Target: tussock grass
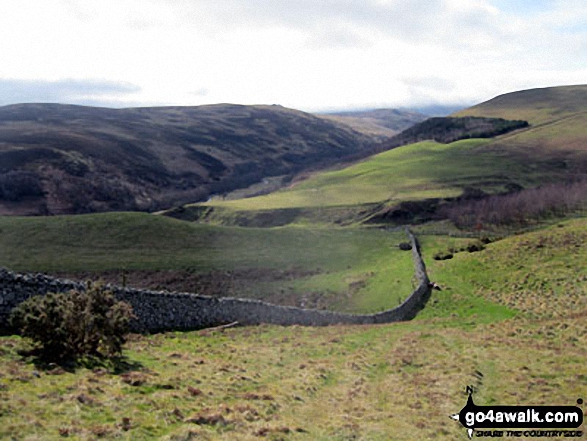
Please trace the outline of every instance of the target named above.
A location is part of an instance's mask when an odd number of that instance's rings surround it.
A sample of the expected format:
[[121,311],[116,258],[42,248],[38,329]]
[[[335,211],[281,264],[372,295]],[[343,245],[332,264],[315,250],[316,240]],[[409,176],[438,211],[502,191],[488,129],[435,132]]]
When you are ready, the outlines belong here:
[[[118,375],[100,368],[53,375],[49,372],[35,373],[34,367],[22,361],[14,352],[20,342],[14,338],[0,338],[5,354],[0,358],[3,425],[0,429],[0,437],[21,436],[30,438],[57,439],[64,433],[75,439],[99,438],[114,439],[186,439],[190,435],[212,440],[267,439],[346,440],[350,438],[369,440],[458,439],[464,429],[447,417],[465,404],[464,386],[471,383],[478,388],[477,402],[491,404],[571,404],[587,392],[580,364],[584,356],[585,333],[578,320],[567,319],[564,323],[524,323],[524,334],[515,334],[520,324],[515,321],[477,326],[468,330],[420,323],[364,327],[301,328],[255,327],[208,334],[198,333],[170,334],[135,338],[126,353],[129,358],[141,362],[141,369]],[[483,383],[477,383],[474,374],[477,370],[484,374]]]
[[587,336],[584,269],[587,258],[584,249],[587,221],[575,220],[544,230],[496,241],[478,253],[457,253],[452,261],[432,261],[430,255],[446,247],[460,247],[473,239],[423,236],[422,246],[431,277],[441,285],[443,291],[434,291],[428,307],[412,322],[375,326],[341,326],[318,328],[264,326],[132,337],[125,352],[130,367],[118,373],[103,367],[67,372],[57,367],[40,371],[17,353],[25,344],[17,337],[0,337],[0,438],[47,439],[95,439],[322,440],[405,440],[460,439],[466,436],[463,428],[447,417],[465,406],[465,385],[475,386],[477,404],[573,405],[587,394],[587,380],[583,369]]

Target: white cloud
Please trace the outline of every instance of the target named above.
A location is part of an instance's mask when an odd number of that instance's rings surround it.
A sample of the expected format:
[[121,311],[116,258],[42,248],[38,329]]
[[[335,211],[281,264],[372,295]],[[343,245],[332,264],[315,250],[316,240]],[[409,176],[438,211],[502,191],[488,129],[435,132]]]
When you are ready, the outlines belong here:
[[74,80],[70,79],[54,81],[0,79],[0,105],[15,103],[57,102],[62,101],[73,104],[93,103],[93,105],[115,105],[122,99],[130,100],[134,94],[139,93],[141,89],[137,86],[131,84],[115,83],[108,81],[82,80]]
[[[534,1],[513,9],[500,0],[283,0],[47,0],[1,0],[0,5],[0,80],[61,81],[76,79],[80,84],[136,84],[137,90],[113,90],[101,97],[122,106],[126,102],[191,105],[219,102],[274,103],[310,110],[351,107],[424,105],[428,102],[442,103],[475,102],[508,91],[528,87],[584,82],[584,68],[587,64],[587,5],[573,0]],[[52,97],[66,101],[74,98],[63,91]],[[8,101],[5,93],[0,102]]]

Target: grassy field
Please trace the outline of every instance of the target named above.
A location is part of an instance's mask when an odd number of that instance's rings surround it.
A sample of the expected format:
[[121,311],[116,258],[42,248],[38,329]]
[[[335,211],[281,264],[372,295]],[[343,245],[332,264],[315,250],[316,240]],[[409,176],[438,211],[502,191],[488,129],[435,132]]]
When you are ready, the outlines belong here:
[[230,218],[230,210],[238,212],[271,210],[290,208],[358,207],[370,203],[382,203],[393,205],[403,201],[453,197],[460,195],[465,187],[475,187],[491,193],[503,192],[508,184],[515,184],[526,188],[536,186],[546,182],[556,182],[581,175],[587,160],[585,149],[585,115],[578,115],[550,124],[526,130],[492,140],[488,139],[466,140],[443,144],[427,141],[402,147],[376,155],[362,162],[344,169],[316,175],[289,188],[266,195],[252,198],[228,201],[215,200],[202,205],[226,211],[225,218]]
[[587,378],[584,367],[587,354],[586,251],[587,220],[575,220],[541,231],[504,239],[477,253],[458,252],[452,260],[437,262],[429,256],[448,247],[459,247],[471,240],[432,236],[421,238],[431,278],[441,285],[442,291],[435,291],[427,308],[412,322],[378,326],[311,328],[265,326],[132,337],[126,351],[127,365],[118,372],[106,367],[80,368],[70,373],[58,367],[43,371],[17,352],[26,345],[17,337],[0,337],[0,438],[35,439],[76,439],[259,440],[399,440],[466,439],[465,429],[447,417],[465,406],[465,385],[476,387],[476,404],[523,405],[575,405],[577,399],[587,396]]
[[[120,284],[124,273],[131,286],[186,290],[216,295],[252,297],[280,303],[331,308],[345,311],[372,312],[394,307],[412,291],[413,266],[411,253],[399,251],[398,244],[408,239],[403,232],[391,232],[373,229],[289,227],[269,229],[222,227],[189,223],[165,217],[136,213],[110,213],[93,215],[25,218],[0,217],[0,265],[19,271],[40,271],[92,278],[110,276],[105,280]],[[179,285],[170,284],[168,274],[179,280]],[[192,290],[189,284],[191,280],[196,284]]]

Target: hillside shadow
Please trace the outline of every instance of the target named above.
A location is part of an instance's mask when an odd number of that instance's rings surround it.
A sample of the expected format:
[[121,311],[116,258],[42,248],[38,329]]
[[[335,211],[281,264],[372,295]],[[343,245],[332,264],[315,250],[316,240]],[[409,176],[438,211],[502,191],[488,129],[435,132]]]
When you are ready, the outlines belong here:
[[134,371],[138,371],[143,369],[143,364],[124,356],[113,357],[109,358],[100,356],[87,356],[75,359],[69,358],[59,358],[51,357],[37,348],[31,349],[22,349],[17,351],[22,361],[28,364],[33,364],[37,370],[49,374],[56,375],[66,373],[74,373],[79,369],[84,369],[108,372],[115,375],[119,375]]

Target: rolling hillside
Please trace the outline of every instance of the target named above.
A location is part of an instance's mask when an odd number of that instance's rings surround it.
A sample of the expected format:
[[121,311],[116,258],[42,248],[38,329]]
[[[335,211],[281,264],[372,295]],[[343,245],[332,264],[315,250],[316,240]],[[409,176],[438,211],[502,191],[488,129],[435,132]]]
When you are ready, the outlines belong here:
[[174,204],[206,199],[210,193],[222,193],[247,186],[268,176],[291,175],[306,169],[328,165],[344,159],[364,157],[373,151],[373,138],[352,130],[349,126],[278,106],[253,106],[219,105],[187,107],[112,109],[50,104],[24,104],[0,107],[0,214],[51,214],[122,210],[152,210],[170,207]]
[[[199,206],[199,212],[214,221],[229,221],[243,213],[250,218],[257,212],[272,210],[300,210],[299,219],[316,217],[313,208],[330,208],[333,213],[329,220],[343,220],[339,213],[344,206],[344,213],[353,212],[353,219],[369,218],[371,214],[392,209],[403,202],[451,198],[468,193],[500,193],[534,187],[547,183],[556,183],[585,179],[587,175],[587,86],[575,86],[525,91],[508,94],[458,113],[458,117],[478,116],[529,121],[531,126],[492,138],[467,139],[445,144],[429,141],[408,145],[381,153],[344,169],[317,174],[286,189],[260,197],[229,201],[215,201]],[[414,126],[403,133],[415,131],[418,126]],[[429,139],[435,138],[430,132]]]
[[318,114],[317,116],[341,123],[347,124],[355,130],[381,139],[389,138],[397,134],[413,125],[423,121],[428,118],[425,114],[411,111],[395,109],[375,109],[373,110],[340,112],[324,114]]
[[[122,359],[111,364],[89,361],[78,366],[40,363],[24,338],[0,335],[0,438],[50,439],[276,440],[410,440],[467,439],[466,429],[448,417],[466,405],[466,386],[473,386],[477,405],[584,406],[587,389],[585,358],[587,343],[587,217],[557,221],[549,227],[507,237],[485,237],[481,248],[477,229],[473,240],[452,226],[451,234],[437,234],[438,223],[415,226],[430,279],[438,284],[425,308],[413,321],[384,325],[312,327],[249,326],[130,336]],[[112,213],[35,217],[0,216],[0,265],[21,271],[44,271],[82,277],[104,277],[107,281],[220,295],[252,296],[275,302],[359,312],[374,311],[397,304],[401,294],[409,292],[413,270],[410,253],[398,250],[404,234],[391,228],[333,227],[332,222],[360,223],[404,204],[405,211],[424,209],[431,201],[509,191],[511,196],[544,183],[576,179],[586,174],[587,125],[582,107],[586,87],[551,89],[545,98],[540,90],[507,95],[469,110],[473,113],[508,119],[528,119],[532,125],[494,138],[422,141],[381,153],[344,169],[317,174],[282,191],[260,197],[187,206],[171,213],[179,217],[234,224],[298,224],[276,228],[249,228],[201,224],[144,213]],[[451,255],[451,259],[437,260],[438,254]]]
[[521,119],[529,121],[534,126],[555,121],[577,114],[587,112],[587,85],[577,85],[575,86],[564,86],[524,90],[501,95],[487,101],[455,113],[454,116],[475,116],[498,117],[509,119]]
[[508,118],[515,115],[530,122],[532,126],[530,129],[498,139],[488,146],[488,154],[502,156],[513,152],[518,155],[536,170],[544,169],[544,180],[548,182],[567,179],[583,179],[587,174],[587,85],[528,90],[500,96],[494,99],[458,113],[457,116],[473,116],[481,114],[494,117]]

